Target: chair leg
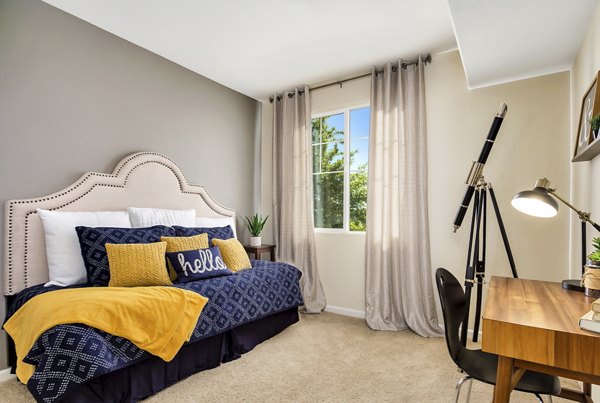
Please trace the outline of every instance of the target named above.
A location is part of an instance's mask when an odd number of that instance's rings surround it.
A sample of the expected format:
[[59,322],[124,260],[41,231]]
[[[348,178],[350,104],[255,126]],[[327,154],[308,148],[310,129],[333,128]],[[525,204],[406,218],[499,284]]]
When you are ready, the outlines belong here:
[[460,395],[460,391],[462,386],[465,382],[470,381],[469,384],[469,388],[467,394],[467,402],[469,401],[470,397],[471,390],[472,378],[468,375],[459,380],[456,386],[456,390],[455,403],[458,403]]
[[467,391],[467,397],[466,402],[469,403],[470,401],[471,389],[472,391],[473,378],[470,378],[469,381],[469,383]]
[[[540,394],[536,393],[533,394],[537,397],[539,403],[544,403],[544,401]],[[549,396],[549,402],[552,403],[552,398],[553,397]]]

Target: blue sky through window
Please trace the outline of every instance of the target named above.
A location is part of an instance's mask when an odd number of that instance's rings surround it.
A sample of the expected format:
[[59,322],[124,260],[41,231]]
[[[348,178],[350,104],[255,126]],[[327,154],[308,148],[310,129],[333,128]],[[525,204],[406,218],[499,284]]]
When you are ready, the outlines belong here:
[[354,109],[350,111],[350,145],[351,151],[357,151],[354,157],[354,161],[351,165],[350,170],[355,171],[368,162],[368,150],[370,122],[370,107],[365,107],[367,108]]
[[344,126],[344,115],[345,114],[341,113],[340,114],[332,115],[326,118],[328,126],[331,127],[336,129],[336,131],[341,131],[341,136],[340,140],[343,140]]

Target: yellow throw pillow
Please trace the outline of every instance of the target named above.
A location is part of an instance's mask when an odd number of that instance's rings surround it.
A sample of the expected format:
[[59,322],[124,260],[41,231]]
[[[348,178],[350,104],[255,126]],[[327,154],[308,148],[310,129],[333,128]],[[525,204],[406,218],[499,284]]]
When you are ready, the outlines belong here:
[[230,270],[235,271],[252,267],[248,256],[242,244],[235,238],[224,240],[213,238],[212,241],[213,245],[219,247],[220,252],[225,264]]
[[139,244],[106,244],[109,266],[110,276],[109,287],[126,287],[149,286],[171,285],[173,283],[169,279],[165,261],[166,242],[155,242],[157,243]]
[[[166,253],[175,252],[179,252],[209,248],[208,233],[204,233],[198,235],[186,237],[161,237],[161,241],[167,242]],[[170,261],[167,260],[170,280],[174,282],[177,278],[177,275]]]

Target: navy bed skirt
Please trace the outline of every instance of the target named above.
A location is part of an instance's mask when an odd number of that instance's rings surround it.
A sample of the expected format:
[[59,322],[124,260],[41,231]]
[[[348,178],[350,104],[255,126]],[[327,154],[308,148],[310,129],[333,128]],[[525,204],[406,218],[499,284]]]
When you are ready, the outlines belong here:
[[91,380],[74,390],[62,401],[79,403],[88,402],[136,402],[152,395],[191,375],[207,369],[214,368],[223,363],[237,359],[243,354],[251,350],[257,345],[279,333],[299,320],[298,308],[293,308],[240,326],[224,333],[183,346],[172,361],[166,362],[157,357],[152,357],[127,367]]

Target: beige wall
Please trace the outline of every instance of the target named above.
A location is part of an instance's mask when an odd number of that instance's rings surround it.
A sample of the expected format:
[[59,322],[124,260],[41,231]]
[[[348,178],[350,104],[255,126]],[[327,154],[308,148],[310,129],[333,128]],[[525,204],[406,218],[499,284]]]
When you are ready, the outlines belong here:
[[[203,185],[218,202],[243,214],[252,213],[255,122],[257,102],[37,0],[0,0],[0,200],[34,197],[56,191],[70,184],[86,171],[110,172],[121,158],[132,152],[147,150],[163,153],[174,159],[182,168],[190,182]],[[0,369],[5,367],[5,349],[0,346]],[[4,301],[0,298],[0,310],[4,311]]]
[[[569,212],[562,209],[555,219],[539,219],[522,214],[510,206],[510,199],[519,191],[532,188],[537,178],[547,177],[555,187],[567,194],[569,187],[569,76],[568,72],[468,91],[458,52],[436,56],[426,69],[429,176],[429,202],[432,258],[432,269],[445,266],[459,278],[464,278],[466,254],[471,210],[456,235],[451,230],[458,206],[466,189],[464,182],[472,160],[477,159],[494,116],[501,102],[508,104],[508,112],[484,170],[485,179],[493,185],[514,255],[519,277],[560,281],[568,275],[569,259],[569,240],[568,236]],[[497,224],[490,208],[488,219],[488,248],[487,275],[511,276]]]
[[[600,4],[595,12],[580,50],[574,63],[572,72],[571,133],[571,152],[576,140],[578,122],[580,111],[581,101],[587,88],[600,68]],[[593,221],[600,222],[600,155],[589,162],[579,162],[571,164],[572,170],[571,174],[572,186],[571,198],[574,205],[585,211],[590,211]],[[571,268],[573,277],[579,276],[581,272],[579,250],[581,244],[580,229],[580,222],[572,212],[571,241],[573,246],[572,251]],[[591,238],[600,236],[598,232],[588,225],[588,250],[591,250]],[[593,386],[593,399],[600,400],[600,390],[599,386]]]
[[[596,10],[581,48],[577,56],[572,70],[571,137],[570,145],[572,153],[576,139],[581,103],[584,93],[593,79],[600,69],[600,5]],[[591,161],[572,163],[572,201],[574,205],[585,211],[590,211],[593,220],[600,223],[600,155]],[[574,215],[572,230],[573,252],[572,263],[573,276],[581,273],[579,249],[581,240],[580,235],[580,222]],[[594,228],[588,225],[588,250],[591,249],[591,238],[600,235]]]
[[[452,223],[466,187],[464,181],[472,161],[478,157],[493,118],[501,102],[507,102],[509,110],[484,172],[487,179],[493,184],[510,240],[520,277],[559,281],[568,276],[569,260],[569,214],[563,208],[557,218],[544,220],[523,215],[510,207],[510,200],[517,191],[532,188],[537,178],[548,177],[557,188],[569,194],[569,73],[563,73],[475,90],[468,90],[458,51],[434,56],[432,64],[426,67],[426,83],[429,166],[429,205],[431,234],[432,270],[444,266],[463,279],[471,211],[458,233],[452,233]],[[329,306],[346,309],[349,314],[364,312],[365,262],[364,234],[330,234],[317,232],[317,255],[322,279]],[[370,80],[366,78],[338,86],[316,91],[312,95],[312,110],[316,113],[359,104],[369,99]],[[510,276],[510,271],[494,216],[489,215],[487,270],[490,275]],[[270,205],[270,125],[263,125],[263,210]],[[272,105],[265,103],[262,115],[272,119]],[[267,153],[269,161],[264,164]]]

